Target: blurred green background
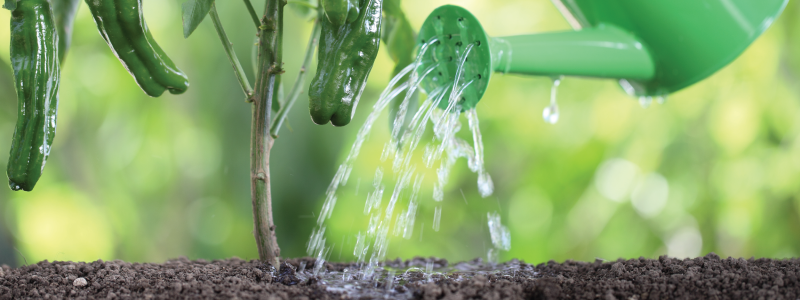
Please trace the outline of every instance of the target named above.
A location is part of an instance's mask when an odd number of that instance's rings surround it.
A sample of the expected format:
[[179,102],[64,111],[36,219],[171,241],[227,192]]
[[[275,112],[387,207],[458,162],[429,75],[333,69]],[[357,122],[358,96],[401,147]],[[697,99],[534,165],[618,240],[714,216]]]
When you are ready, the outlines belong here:
[[[527,262],[654,257],[665,254],[682,257],[715,252],[723,256],[790,257],[800,253],[800,121],[800,6],[794,0],[767,32],[730,65],[700,83],[669,96],[667,103],[644,109],[612,81],[566,77],[559,89],[561,120],[555,125],[545,124],[540,111],[549,104],[550,78],[496,75],[478,108],[486,153],[485,163],[496,187],[493,197],[481,198],[465,160],[459,159],[445,192],[440,231],[431,229],[435,204],[430,196],[434,173],[428,169],[413,238],[392,237],[387,258],[435,255],[454,261],[484,257],[491,246],[486,219],[487,212],[498,212],[511,234],[511,250],[501,254],[501,261],[519,257]],[[44,260],[122,260],[155,263],[180,256],[209,259],[258,257],[252,233],[249,179],[250,111],[210,21],[206,20],[188,40],[182,37],[180,0],[144,0],[144,13],[155,38],[176,63],[189,75],[192,85],[185,95],[148,98],[137,86],[100,37],[85,5],[79,9],[72,47],[62,71],[58,133],[45,173],[32,193],[0,188],[0,263],[16,265]],[[277,236],[284,257],[302,257],[329,183],[394,67],[382,48],[353,122],[348,127],[316,126],[309,120],[306,97],[301,96],[273,149],[271,170]],[[457,1],[403,0],[403,8],[416,29],[432,9],[444,4],[460,4],[473,12],[491,35],[497,36],[570,29],[549,0]],[[331,261],[352,261],[356,233],[365,231],[368,221],[362,210],[383,145],[390,135],[385,112],[368,140],[327,226]],[[9,11],[0,10],[0,152],[0,169],[5,170],[16,114],[16,100],[8,57]],[[217,1],[222,21],[244,65],[250,66],[253,25],[241,1]],[[286,89],[294,82],[312,24],[287,9],[284,56]],[[252,68],[244,68],[253,80]],[[387,184],[386,200],[393,184]],[[468,131],[464,118],[462,135]],[[264,2],[255,0],[258,11]]]

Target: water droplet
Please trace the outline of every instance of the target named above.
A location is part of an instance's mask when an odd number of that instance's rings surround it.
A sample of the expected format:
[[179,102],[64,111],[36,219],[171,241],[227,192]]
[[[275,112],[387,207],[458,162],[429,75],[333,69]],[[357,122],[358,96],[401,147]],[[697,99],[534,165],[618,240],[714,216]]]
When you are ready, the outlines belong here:
[[361,232],[359,232],[356,237],[357,241],[356,240],[356,245],[354,250],[354,254],[357,258],[359,262],[363,262],[365,258],[366,254],[367,251],[369,247],[367,244],[366,239],[366,235],[365,235]]
[[483,172],[479,174],[478,179],[478,189],[482,197],[485,198],[491,195],[492,195],[494,188],[493,182],[490,175],[485,172]]
[[382,162],[387,160],[386,159],[390,156],[391,156],[395,153],[396,149],[392,142],[390,141],[386,143],[385,144],[380,158]]
[[386,284],[385,282],[386,289],[387,291],[391,291],[393,287],[394,284],[395,270],[389,270],[389,271],[385,280]]
[[433,272],[433,268],[434,264],[433,261],[427,261],[426,264],[425,275],[429,281],[431,280],[431,276]]
[[437,183],[434,184],[433,193],[433,199],[438,202],[444,201],[443,200],[444,193],[443,191],[443,187],[442,187]]
[[433,227],[434,231],[438,232],[440,227],[441,216],[442,206],[440,205],[436,207],[435,208],[433,224]]
[[647,108],[652,104],[652,100],[653,100],[652,96],[643,96],[638,98],[639,103],[643,108]]
[[620,79],[619,82],[620,85],[626,93],[627,94],[630,96],[635,96],[636,91],[632,84],[628,81],[625,79]]
[[487,223],[488,227],[489,227],[491,240],[494,247],[499,250],[503,250],[507,251],[511,249],[510,240],[510,232],[506,226],[502,225],[501,220],[499,213],[495,212],[488,212],[487,215],[488,222]]
[[551,104],[543,110],[542,114],[543,118],[547,123],[551,124],[555,124],[558,122],[559,118],[559,109],[557,104],[553,103],[554,104]]
[[555,124],[558,122],[560,114],[557,102],[557,89],[563,77],[564,76],[560,76],[553,79],[553,84],[551,88],[551,97],[549,106],[544,109],[542,113],[543,118],[547,123],[551,124]]
[[495,264],[498,262],[499,258],[499,251],[494,248],[490,248],[487,253],[487,261],[490,263]]
[[382,167],[378,166],[376,169],[373,182],[373,186],[377,188],[378,186],[379,188],[382,178],[383,174],[383,170]]

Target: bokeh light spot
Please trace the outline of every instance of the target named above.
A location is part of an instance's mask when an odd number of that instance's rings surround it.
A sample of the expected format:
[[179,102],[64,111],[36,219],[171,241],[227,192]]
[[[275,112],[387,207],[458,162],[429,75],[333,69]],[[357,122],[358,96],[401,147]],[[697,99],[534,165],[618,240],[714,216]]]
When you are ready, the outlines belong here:
[[34,262],[46,259],[51,260],[93,261],[99,259],[107,259],[113,256],[114,241],[111,226],[108,222],[103,211],[97,209],[92,202],[74,190],[64,187],[55,187],[37,186],[37,192],[22,199],[11,200],[16,202],[18,239],[28,262]]
[[681,228],[674,232],[667,242],[668,254],[669,256],[679,258],[695,257],[699,256],[702,249],[702,237],[697,228],[691,226],[687,226]]
[[663,209],[667,203],[669,192],[669,185],[666,179],[658,173],[652,173],[641,179],[632,193],[631,198],[632,204],[638,214],[645,218],[650,218],[659,214]]
[[233,217],[229,205],[214,198],[203,198],[197,200],[190,204],[187,210],[187,218],[190,231],[194,238],[203,243],[210,245],[218,245],[225,241],[228,237],[232,228]]
[[621,202],[627,198],[632,187],[639,173],[639,168],[634,164],[626,160],[617,158],[608,160],[601,165],[596,173],[595,184],[600,194],[609,199],[617,202]]

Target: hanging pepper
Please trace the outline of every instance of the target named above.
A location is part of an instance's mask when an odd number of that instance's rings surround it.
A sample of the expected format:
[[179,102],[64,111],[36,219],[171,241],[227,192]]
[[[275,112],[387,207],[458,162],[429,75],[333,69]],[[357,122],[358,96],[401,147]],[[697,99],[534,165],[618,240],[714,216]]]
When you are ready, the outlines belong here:
[[15,80],[18,103],[18,117],[12,142],[7,172],[11,189],[31,191],[40,177],[48,157],[56,131],[56,114],[58,105],[59,71],[59,39],[50,6],[47,0],[19,0],[12,12],[10,54]]
[[347,23],[351,23],[358,19],[360,10],[359,5],[358,7],[359,0],[323,0],[323,9],[326,17],[336,28]]
[[[335,126],[343,126],[349,123],[354,112],[379,49],[381,29],[381,10],[382,0],[351,0],[358,3],[357,9],[358,15],[353,22],[348,22],[338,27],[328,18],[322,18],[317,71],[310,87],[309,95],[310,99],[309,106],[312,119],[316,124],[325,124],[329,121]],[[348,10],[348,14],[353,10]]]
[[74,20],[76,14],[81,0],[51,0],[51,5],[53,14],[59,37],[59,61],[63,63],[66,54],[70,46]]
[[142,16],[141,0],[86,0],[100,33],[112,50],[145,93],[153,97],[158,97],[167,89],[173,94],[179,94],[185,92],[189,84],[187,77],[175,65],[154,40]]

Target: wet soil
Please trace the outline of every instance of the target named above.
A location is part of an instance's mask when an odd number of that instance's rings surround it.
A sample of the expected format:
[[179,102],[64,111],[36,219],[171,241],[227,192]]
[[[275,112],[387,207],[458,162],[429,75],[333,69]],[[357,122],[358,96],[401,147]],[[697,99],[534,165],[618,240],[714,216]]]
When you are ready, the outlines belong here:
[[800,295],[800,259],[773,260],[769,259],[721,259],[714,253],[693,259],[675,259],[664,256],[657,259],[636,259],[611,261],[547,263],[534,266],[515,260],[500,264],[490,264],[477,260],[452,264],[442,259],[416,259],[387,261],[382,268],[378,268],[370,280],[363,280],[364,275],[355,264],[325,263],[314,276],[315,261],[309,258],[285,260],[280,272],[258,262],[233,259],[214,261],[179,259],[160,264],[94,261],[90,263],[43,262],[14,269],[4,266],[0,270],[0,299],[120,298],[125,299],[211,299],[353,299],[384,298],[407,299],[797,299]]

